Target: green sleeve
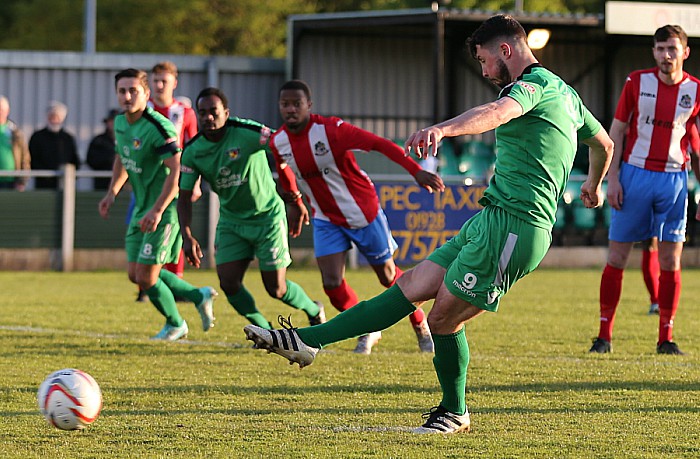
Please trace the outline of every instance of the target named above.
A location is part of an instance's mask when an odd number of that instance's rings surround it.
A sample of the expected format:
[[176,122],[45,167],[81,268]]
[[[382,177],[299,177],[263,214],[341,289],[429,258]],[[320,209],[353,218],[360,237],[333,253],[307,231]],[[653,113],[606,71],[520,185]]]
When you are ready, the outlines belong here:
[[191,153],[191,151],[186,149],[181,158],[181,170],[180,175],[179,186],[182,190],[186,190],[190,191],[193,190],[194,186],[200,175],[198,171],[192,165],[189,160],[192,155],[187,153]]

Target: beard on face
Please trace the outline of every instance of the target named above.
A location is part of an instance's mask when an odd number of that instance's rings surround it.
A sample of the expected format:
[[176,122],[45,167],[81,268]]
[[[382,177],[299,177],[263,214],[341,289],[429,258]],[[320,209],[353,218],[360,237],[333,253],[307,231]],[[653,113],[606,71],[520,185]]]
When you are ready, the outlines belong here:
[[512,77],[508,69],[503,60],[499,59],[496,64],[497,68],[497,71],[494,76],[491,77],[490,80],[493,84],[502,89],[506,86],[511,83]]

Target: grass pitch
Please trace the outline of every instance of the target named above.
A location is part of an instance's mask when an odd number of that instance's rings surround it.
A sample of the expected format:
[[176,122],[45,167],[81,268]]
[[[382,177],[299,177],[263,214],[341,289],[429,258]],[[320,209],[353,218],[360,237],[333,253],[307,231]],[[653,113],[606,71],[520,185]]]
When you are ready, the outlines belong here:
[[[655,353],[658,318],[647,314],[648,301],[639,271],[628,270],[616,323],[612,355],[589,355],[587,351],[598,327],[599,270],[539,271],[522,280],[502,302],[500,313],[482,315],[466,327],[471,350],[467,400],[472,414],[473,433],[448,436],[415,436],[408,431],[421,423],[420,414],[439,402],[440,394],[430,355],[419,354],[408,319],[387,330],[372,356],[353,355],[354,340],[333,345],[319,354],[314,365],[301,371],[280,357],[251,349],[241,329],[245,324],[221,295],[215,304],[216,326],[208,333],[202,332],[197,312],[191,304],[178,303],[191,329],[187,342],[157,343],[147,339],[162,327],[162,319],[151,305],[133,302],[136,291],[123,273],[0,273],[3,301],[0,313],[0,449],[1,458],[246,458],[269,457],[319,458],[534,457],[700,457],[700,271],[686,270],[674,337],[687,356],[660,356]],[[36,389],[50,371],[72,366],[93,374],[103,390],[104,407],[100,418],[84,432],[64,432],[47,425],[37,410]],[[269,320],[291,312],[296,325],[305,325],[305,316],[266,296],[257,272],[251,269],[245,281]],[[325,300],[317,270],[291,269],[288,276],[306,288],[312,298]],[[371,271],[350,271],[347,277],[362,299],[382,291]],[[218,285],[214,271],[187,271],[186,278],[197,285]],[[329,317],[336,314],[328,304]]]

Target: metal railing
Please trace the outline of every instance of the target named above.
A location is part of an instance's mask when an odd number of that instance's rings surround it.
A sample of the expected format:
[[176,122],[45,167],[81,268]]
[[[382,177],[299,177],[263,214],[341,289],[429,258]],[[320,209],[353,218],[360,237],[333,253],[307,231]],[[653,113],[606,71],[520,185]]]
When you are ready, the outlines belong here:
[[[76,216],[76,195],[78,179],[83,178],[109,178],[113,175],[111,171],[76,170],[74,164],[66,164],[59,170],[42,170],[0,171],[0,177],[23,177],[28,179],[49,177],[58,178],[58,187],[56,191],[62,193],[61,207],[60,271],[74,271]],[[218,196],[214,193],[207,193],[209,198],[208,232],[207,261],[208,266],[214,266],[214,245],[216,225],[218,218]],[[30,179],[26,190],[30,192],[34,189],[33,184]],[[94,212],[98,212],[96,203]]]

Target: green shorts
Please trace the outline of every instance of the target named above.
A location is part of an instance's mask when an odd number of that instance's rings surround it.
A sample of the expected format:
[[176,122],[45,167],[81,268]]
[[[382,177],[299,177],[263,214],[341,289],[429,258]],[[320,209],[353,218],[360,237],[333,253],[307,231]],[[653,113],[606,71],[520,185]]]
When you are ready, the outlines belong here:
[[521,278],[535,269],[543,259],[551,243],[551,232],[546,229],[534,226],[498,207],[488,206],[466,222],[456,236],[448,241],[429,256],[428,260],[436,263],[447,270],[444,281],[445,285],[452,294],[482,309],[494,312],[498,309],[500,298]]
[[148,265],[157,265],[177,262],[182,246],[182,239],[179,225],[176,215],[169,215],[166,213],[154,232],[150,233],[142,233],[137,220],[133,218],[127,229],[125,241],[125,246],[127,254],[127,261]]
[[241,224],[220,220],[217,226],[215,245],[216,249],[215,259],[217,265],[235,261],[250,259],[254,256],[258,258],[260,271],[273,271],[288,267],[292,263],[288,242],[288,229],[285,214],[280,217],[273,218],[266,224]]

